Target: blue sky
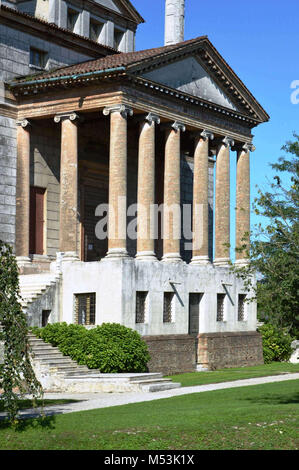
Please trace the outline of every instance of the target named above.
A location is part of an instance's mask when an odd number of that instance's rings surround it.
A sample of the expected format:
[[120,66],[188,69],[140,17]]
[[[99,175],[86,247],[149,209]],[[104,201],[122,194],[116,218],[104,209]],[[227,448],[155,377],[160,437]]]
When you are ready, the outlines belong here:
[[[291,83],[295,80],[299,80],[299,31],[298,27],[299,9],[299,0],[216,0],[207,2],[202,0],[186,0],[185,40],[206,34],[212,43],[271,117],[270,122],[253,129],[256,151],[252,154],[251,169],[252,201],[257,193],[256,185],[263,189],[268,189],[267,180],[273,181],[274,173],[268,165],[277,161],[282,154],[281,148],[286,141],[292,139],[293,131],[299,132],[299,105],[291,104]],[[137,50],[160,46],[164,44],[164,0],[131,0],[146,22],[138,30],[136,41]],[[252,226],[259,221],[252,213]],[[234,171],[232,171],[232,186],[234,183]],[[234,195],[232,191],[232,206],[234,203]],[[232,214],[232,225],[234,225],[234,218]]]

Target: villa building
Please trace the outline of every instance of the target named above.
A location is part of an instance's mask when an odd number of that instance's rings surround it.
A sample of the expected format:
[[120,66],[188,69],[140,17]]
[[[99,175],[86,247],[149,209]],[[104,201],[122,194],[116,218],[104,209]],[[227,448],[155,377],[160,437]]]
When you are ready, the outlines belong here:
[[[261,338],[256,329],[256,303],[246,301],[251,295],[230,267],[230,244],[234,235],[236,248],[235,263],[240,266],[247,262],[250,226],[250,155],[254,151],[252,129],[270,118],[206,36],[184,41],[184,0],[166,1],[165,46],[141,51],[135,51],[135,32],[142,19],[129,0],[41,0],[19,1],[2,1],[0,9],[0,79],[2,83],[0,98],[0,237],[14,246],[20,270],[20,286],[29,323],[36,326],[59,321],[84,324],[87,328],[106,322],[120,323],[137,330],[149,344],[153,369],[174,372],[206,368],[256,364],[262,362]],[[236,204],[235,234],[231,233],[231,195],[234,190]],[[230,188],[231,170],[236,168],[236,188]]]

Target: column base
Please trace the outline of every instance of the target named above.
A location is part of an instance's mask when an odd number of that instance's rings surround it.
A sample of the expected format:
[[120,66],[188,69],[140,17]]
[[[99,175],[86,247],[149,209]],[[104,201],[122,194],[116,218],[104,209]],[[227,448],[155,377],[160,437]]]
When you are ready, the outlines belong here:
[[216,266],[229,267],[230,265],[230,258],[216,258],[213,263],[215,267]]
[[20,268],[27,267],[32,265],[32,261],[29,257],[23,256],[17,256],[16,259],[17,264],[18,268]]
[[162,262],[182,262],[182,257],[181,259],[180,253],[166,253],[162,258]]
[[108,259],[116,259],[125,258],[129,258],[129,256],[127,250],[124,248],[113,248],[108,251],[105,258]]
[[249,262],[249,260],[247,259],[238,259],[240,260],[236,260],[234,264],[235,264],[235,266],[239,267],[243,267],[248,266]]
[[143,252],[138,252],[136,255],[135,259],[139,261],[158,261],[156,256],[154,252],[150,251],[145,251]]
[[77,253],[78,252],[74,252],[70,251],[68,252],[60,252],[60,262],[69,262],[80,261],[79,257]]
[[194,256],[191,261],[190,264],[193,265],[207,265],[211,264],[211,262],[208,256]]

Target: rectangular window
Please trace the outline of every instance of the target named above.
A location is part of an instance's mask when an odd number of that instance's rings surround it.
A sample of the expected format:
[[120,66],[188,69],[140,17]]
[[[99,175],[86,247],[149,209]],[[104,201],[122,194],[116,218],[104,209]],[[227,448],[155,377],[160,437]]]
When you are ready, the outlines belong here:
[[163,323],[171,323],[173,320],[173,309],[174,297],[174,293],[170,292],[165,292],[164,295],[163,315]]
[[224,308],[225,298],[225,294],[217,294],[217,321],[224,321]]
[[147,310],[147,306],[148,292],[142,291],[138,291],[140,292],[136,292],[136,323],[145,323]]
[[102,31],[104,27],[104,24],[96,22],[97,21],[90,21],[90,39],[96,42],[98,42]]
[[30,65],[33,65],[40,68],[44,68],[46,64],[46,52],[34,48],[30,48]]
[[238,297],[238,321],[244,321],[245,319],[245,305],[246,295],[244,294],[239,294]]
[[96,293],[86,293],[84,294],[75,294],[75,323],[77,324],[89,326],[87,325],[95,325],[95,319],[96,297]]
[[116,29],[114,31],[114,49],[118,50],[119,48],[124,35],[124,32]]
[[67,15],[67,29],[73,32],[75,29],[76,24],[79,16],[79,13],[73,10],[69,9],[68,8]]

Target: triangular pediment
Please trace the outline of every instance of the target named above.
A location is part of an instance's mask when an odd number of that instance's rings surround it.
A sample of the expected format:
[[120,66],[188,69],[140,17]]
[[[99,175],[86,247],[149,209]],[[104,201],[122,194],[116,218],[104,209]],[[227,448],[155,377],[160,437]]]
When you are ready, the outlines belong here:
[[92,0],[96,3],[112,11],[125,16],[129,18],[138,23],[140,23],[144,21],[132,4],[129,0]]
[[196,57],[191,56],[155,69],[149,72],[142,74],[142,77],[155,82],[183,92],[198,98],[200,98],[233,110],[239,111],[239,109],[236,105],[214,80],[200,63]]
[[118,13],[122,13],[121,9],[120,8],[118,4],[117,6],[117,2],[115,2],[112,0],[94,0],[95,2],[96,3],[101,5],[109,9]]

